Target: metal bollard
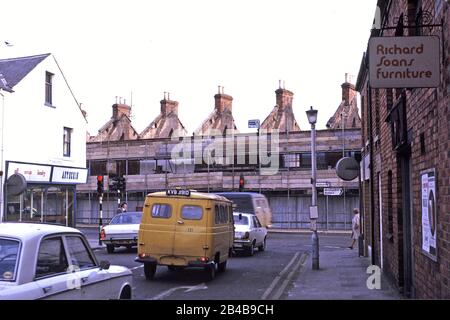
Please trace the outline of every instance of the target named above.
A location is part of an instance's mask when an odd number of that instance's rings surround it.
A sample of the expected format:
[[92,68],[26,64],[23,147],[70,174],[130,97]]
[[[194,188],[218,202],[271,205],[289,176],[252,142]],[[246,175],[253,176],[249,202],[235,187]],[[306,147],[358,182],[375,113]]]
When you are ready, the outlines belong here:
[[312,236],[312,269],[315,270],[319,270],[319,239],[317,233],[317,231],[313,231]]

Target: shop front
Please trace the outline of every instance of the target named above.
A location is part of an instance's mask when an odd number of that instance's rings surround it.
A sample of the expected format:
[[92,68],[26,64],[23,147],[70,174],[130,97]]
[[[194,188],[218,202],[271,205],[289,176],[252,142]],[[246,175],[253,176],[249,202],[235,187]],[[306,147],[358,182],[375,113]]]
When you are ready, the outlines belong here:
[[4,222],[26,222],[51,223],[74,227],[76,219],[75,215],[76,209],[76,184],[87,183],[87,169],[38,164],[6,161],[7,179],[18,174],[23,176],[26,181],[26,186],[23,191],[19,193],[8,191],[8,188],[13,189],[13,187],[10,183],[6,183],[4,191],[5,197],[5,206],[3,218]]

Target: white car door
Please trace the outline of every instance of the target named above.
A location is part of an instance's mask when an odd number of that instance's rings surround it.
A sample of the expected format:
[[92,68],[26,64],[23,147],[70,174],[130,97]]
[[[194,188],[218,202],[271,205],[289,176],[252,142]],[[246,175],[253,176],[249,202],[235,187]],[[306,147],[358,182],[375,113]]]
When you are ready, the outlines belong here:
[[118,293],[118,290],[111,290],[110,281],[109,282],[110,276],[107,270],[101,270],[95,261],[90,250],[87,247],[87,245],[80,235],[67,235],[65,239],[72,267],[75,272],[74,275],[76,283],[81,289],[81,299],[95,300],[100,299],[109,299],[117,297]]
[[263,238],[264,236],[262,231],[262,227],[257,217],[255,215],[253,218],[254,228],[255,226],[255,231],[256,245],[259,246],[262,242],[264,238]]
[[61,236],[43,238],[40,244],[35,270],[35,281],[42,291],[42,295],[38,298],[47,299],[56,299],[60,300],[67,299],[80,299],[81,295],[80,290],[71,285],[68,270],[69,265],[66,253],[64,249],[63,241]]

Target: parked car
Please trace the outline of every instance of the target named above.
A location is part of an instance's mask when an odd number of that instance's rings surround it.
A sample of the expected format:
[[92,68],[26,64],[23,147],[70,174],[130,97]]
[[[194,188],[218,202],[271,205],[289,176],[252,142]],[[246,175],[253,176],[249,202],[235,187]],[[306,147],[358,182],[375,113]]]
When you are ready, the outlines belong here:
[[116,247],[124,246],[129,249],[133,246],[137,246],[138,232],[142,217],[142,212],[125,212],[117,215],[112,219],[108,225],[104,226],[101,230],[100,236],[100,240],[106,245],[107,251],[109,254],[113,253]]
[[268,233],[266,228],[262,226],[257,216],[253,214],[235,212],[233,215],[235,228],[235,236],[234,243],[233,247],[234,251],[244,251],[248,255],[252,256],[256,247],[259,251],[263,251],[266,249],[267,233]]
[[67,227],[43,224],[23,223],[0,223],[0,299],[12,300],[17,299],[68,299],[72,300],[87,299],[130,299],[132,295],[132,272],[126,267],[110,265],[107,261],[98,262],[85,237],[79,230]]
[[270,228],[272,224],[272,212],[267,199],[263,194],[256,193],[250,192],[223,192],[217,194],[222,196],[234,202],[236,212],[255,214],[258,218],[261,223],[264,227]]

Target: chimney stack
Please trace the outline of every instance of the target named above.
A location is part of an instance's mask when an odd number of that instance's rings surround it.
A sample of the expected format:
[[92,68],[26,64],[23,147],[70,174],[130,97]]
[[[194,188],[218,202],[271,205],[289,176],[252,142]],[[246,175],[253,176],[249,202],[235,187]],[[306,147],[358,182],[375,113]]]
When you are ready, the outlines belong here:
[[285,89],[280,87],[279,89],[275,91],[276,95],[276,103],[281,110],[286,109],[292,109],[293,96],[294,94],[290,91]]
[[345,105],[350,105],[351,101],[355,98],[356,94],[356,90],[355,85],[351,84],[349,81],[349,76],[347,72],[345,75],[345,84],[344,82],[341,86],[342,90],[342,101],[346,102],[345,103]]
[[[176,115],[178,115],[178,107],[179,103],[176,101],[174,101],[170,100],[170,94],[168,93],[166,92],[164,92],[164,99],[160,101],[161,107],[161,114],[166,115],[173,113]],[[167,97],[166,94],[166,93],[167,93]]]
[[113,110],[113,118],[117,120],[118,119],[120,118],[122,114],[124,114],[128,117],[130,117],[131,113],[131,107],[125,104],[119,103],[117,103],[112,106]]
[[214,95],[215,101],[215,109],[220,113],[224,113],[222,112],[226,111],[232,112],[232,103],[233,99],[230,95],[224,94],[224,87],[219,87],[218,94]]

